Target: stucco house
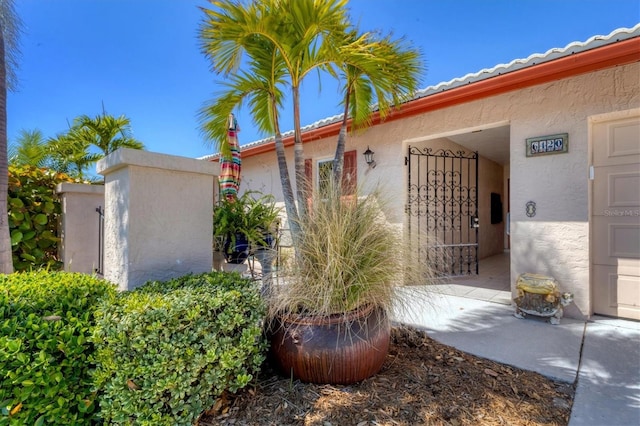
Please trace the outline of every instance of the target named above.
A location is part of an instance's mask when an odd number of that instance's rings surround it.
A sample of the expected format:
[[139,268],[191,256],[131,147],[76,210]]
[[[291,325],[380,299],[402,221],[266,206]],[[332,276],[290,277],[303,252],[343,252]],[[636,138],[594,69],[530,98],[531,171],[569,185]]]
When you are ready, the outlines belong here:
[[[425,230],[439,239],[439,247],[452,261],[440,266],[447,275],[477,274],[492,256],[506,256],[512,292],[518,276],[528,271],[556,277],[562,290],[574,293],[574,303],[565,309],[565,315],[585,319],[596,313],[640,320],[640,24],[631,29],[621,28],[606,36],[600,36],[503,64],[423,89],[383,122],[377,119],[369,129],[347,136],[345,163],[349,178],[367,188],[380,184],[392,200],[392,216],[387,217],[415,237]],[[273,139],[265,139],[242,146],[242,189],[271,193],[283,201]],[[308,172],[317,186],[319,172],[333,156],[341,119],[341,115],[321,119],[302,130]],[[284,135],[290,162],[293,156],[291,131]],[[369,148],[375,160],[368,165],[363,154]]]

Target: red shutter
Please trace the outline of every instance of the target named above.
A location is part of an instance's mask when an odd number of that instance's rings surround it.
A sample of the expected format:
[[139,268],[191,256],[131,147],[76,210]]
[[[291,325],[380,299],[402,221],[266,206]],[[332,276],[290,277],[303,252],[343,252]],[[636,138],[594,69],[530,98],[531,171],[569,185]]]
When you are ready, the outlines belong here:
[[352,150],[344,153],[343,177],[342,180],[342,189],[343,195],[352,195],[355,193],[357,186],[357,154],[356,150]]

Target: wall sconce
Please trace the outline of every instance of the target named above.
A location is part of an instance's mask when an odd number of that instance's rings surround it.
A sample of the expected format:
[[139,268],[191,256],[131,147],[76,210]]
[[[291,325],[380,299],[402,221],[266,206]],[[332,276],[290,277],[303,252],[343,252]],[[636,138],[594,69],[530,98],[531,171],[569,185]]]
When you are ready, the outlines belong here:
[[374,152],[370,150],[369,146],[368,145],[367,149],[363,154],[365,158],[365,161],[370,167],[375,168],[376,164],[376,163],[373,158],[374,154]]

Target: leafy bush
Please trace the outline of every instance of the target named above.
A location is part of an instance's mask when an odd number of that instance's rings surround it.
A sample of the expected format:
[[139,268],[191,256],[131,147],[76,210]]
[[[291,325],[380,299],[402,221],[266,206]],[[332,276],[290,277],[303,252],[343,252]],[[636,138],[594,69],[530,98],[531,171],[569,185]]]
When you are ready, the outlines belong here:
[[101,298],[115,294],[115,287],[105,281],[84,274],[36,272],[0,275],[0,424],[48,425],[59,424],[64,425],[88,423],[95,417],[96,406],[90,372],[94,347],[90,340],[94,323],[93,312]]
[[59,269],[62,265],[58,258],[58,226],[61,209],[60,202],[55,190],[58,183],[75,181],[68,176],[52,170],[42,169],[32,166],[9,166],[9,172],[8,213],[13,257],[13,264],[16,271],[23,271],[45,267],[54,270]]
[[96,314],[97,324],[94,337],[97,346],[95,382],[99,391],[101,417],[109,424],[189,425],[226,390],[233,392],[247,385],[264,360],[265,345],[262,335],[263,306],[256,285],[236,274],[214,272],[187,276],[165,282],[150,282],[132,292],[121,293],[113,301],[103,304]]

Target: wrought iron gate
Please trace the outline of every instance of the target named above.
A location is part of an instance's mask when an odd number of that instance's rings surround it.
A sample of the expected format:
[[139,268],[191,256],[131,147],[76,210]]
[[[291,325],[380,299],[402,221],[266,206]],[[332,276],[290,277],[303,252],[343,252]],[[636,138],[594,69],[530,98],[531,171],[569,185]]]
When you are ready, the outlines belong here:
[[408,195],[406,207],[409,237],[411,242],[418,249],[421,261],[429,262],[440,275],[451,276],[478,274],[478,212],[477,193],[478,171],[478,152],[456,151],[409,146],[405,163],[408,167]]

